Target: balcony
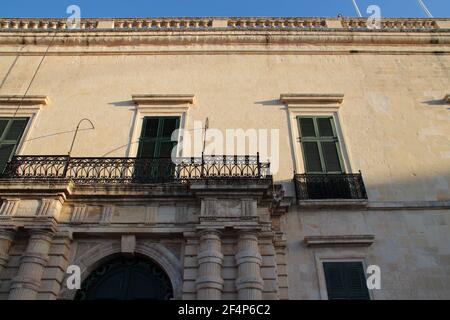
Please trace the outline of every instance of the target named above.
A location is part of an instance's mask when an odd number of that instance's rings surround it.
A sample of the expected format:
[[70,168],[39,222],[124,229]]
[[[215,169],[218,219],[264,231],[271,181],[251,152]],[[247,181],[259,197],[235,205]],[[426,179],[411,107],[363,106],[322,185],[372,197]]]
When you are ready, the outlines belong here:
[[14,156],[8,163],[0,178],[7,179],[17,179],[42,181],[69,180],[77,184],[118,184],[137,183],[141,184],[164,183],[186,183],[193,180],[212,179],[240,180],[244,179],[259,180],[271,180],[270,171],[270,163],[260,162],[259,155],[253,156],[217,156],[187,157],[178,158],[173,161],[169,158],[86,158],[63,156]]
[[354,201],[363,200],[367,200],[367,195],[361,172],[354,174],[295,174],[294,179],[297,199],[300,201],[311,200],[349,200]]

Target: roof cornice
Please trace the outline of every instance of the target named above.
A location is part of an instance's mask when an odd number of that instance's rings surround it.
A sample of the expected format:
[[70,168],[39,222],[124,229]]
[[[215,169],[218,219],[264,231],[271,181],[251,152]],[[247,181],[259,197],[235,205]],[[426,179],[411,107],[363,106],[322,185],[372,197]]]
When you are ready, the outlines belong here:
[[0,32],[0,45],[23,46],[50,45],[54,47],[50,51],[56,50],[56,46],[76,46],[85,47],[106,46],[110,48],[114,46],[154,45],[158,46],[173,45],[178,46],[201,45],[308,45],[316,44],[329,45],[405,45],[446,46],[450,44],[450,32],[392,32],[381,32],[330,30],[269,31],[222,31],[218,30],[201,32],[171,31],[160,30],[156,32],[139,31],[101,32],[90,33],[82,32],[63,32],[55,34],[48,31],[43,33],[7,32]]
[[[189,18],[185,17],[176,18],[85,18],[81,20],[78,30],[88,31],[105,30],[140,30],[153,31],[161,29],[186,31],[218,29],[237,30],[290,30],[335,29],[354,30],[367,29],[367,18],[350,18],[342,17],[336,18],[314,17],[196,17]],[[71,26],[67,24],[67,19],[61,18],[0,18],[0,31],[31,31],[46,30],[69,31]],[[381,23],[381,30],[399,31],[404,30],[421,30],[450,29],[450,18],[439,19],[435,18],[382,18]]]
[[[49,54],[53,51],[60,52],[62,47],[86,47],[90,50],[96,46],[108,46],[110,52],[112,47],[134,46],[133,50],[138,51],[137,45],[165,46],[220,45],[254,45],[263,46],[268,49],[267,45],[345,45],[349,44],[367,46],[392,45],[401,50],[400,45],[422,45],[432,52],[448,52],[447,48],[450,43],[450,19],[383,19],[379,30],[367,29],[366,19],[354,18],[299,18],[145,18],[81,19],[80,29],[69,29],[65,19],[38,19],[0,18],[0,45],[21,47],[25,45],[30,47],[52,45]],[[34,49],[20,50],[20,54],[31,54]],[[10,51],[1,50],[2,54]]]

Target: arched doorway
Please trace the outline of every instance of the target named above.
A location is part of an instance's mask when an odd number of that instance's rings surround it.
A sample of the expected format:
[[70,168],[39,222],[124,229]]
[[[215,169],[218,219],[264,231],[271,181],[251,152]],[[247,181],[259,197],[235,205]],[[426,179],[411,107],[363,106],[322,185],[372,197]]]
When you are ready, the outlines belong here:
[[80,290],[78,290],[74,300],[167,300],[173,298],[173,289],[169,278],[165,272],[157,265],[150,260],[137,256],[129,257],[119,256],[106,262],[92,272],[83,282]]

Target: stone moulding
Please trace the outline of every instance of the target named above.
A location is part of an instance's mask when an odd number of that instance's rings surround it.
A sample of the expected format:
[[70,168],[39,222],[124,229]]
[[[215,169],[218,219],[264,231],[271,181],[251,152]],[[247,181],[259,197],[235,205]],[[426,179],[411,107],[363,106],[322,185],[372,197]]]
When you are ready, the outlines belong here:
[[357,209],[366,208],[368,205],[368,199],[326,199],[322,200],[316,199],[318,200],[299,200],[297,205],[301,208],[308,209],[334,208],[343,209],[350,209],[354,208]]
[[[174,299],[181,299],[183,282],[182,274],[182,267],[179,259],[166,247],[163,244],[155,242],[139,241],[136,242],[134,252],[142,255],[156,262],[168,275],[174,291]],[[107,260],[122,251],[121,242],[117,241],[113,242],[99,242],[94,246],[76,257],[69,263],[80,266],[81,270],[81,276],[83,282],[90,273]],[[75,296],[76,290],[70,290],[65,287],[63,287],[60,293],[59,298],[72,300]],[[64,284],[67,276],[65,275]]]
[[280,99],[283,103],[288,104],[296,105],[303,104],[341,104],[344,98],[344,94],[315,94],[303,93],[301,94],[281,94]]
[[289,93],[287,94],[281,94],[280,97],[281,102],[286,105],[288,110],[291,114],[291,116],[300,115],[300,113],[317,112],[326,112],[330,113],[337,112],[341,106],[343,102],[344,98],[344,94],[335,93],[327,94],[303,93]]
[[[40,32],[18,31],[2,32],[0,28],[0,45],[28,45],[33,47],[37,45],[72,46],[90,47],[95,46],[118,46],[122,47],[128,45],[196,45],[260,45],[267,46],[268,42],[274,45],[322,44],[327,45],[351,44],[358,45],[420,45],[438,47],[440,51],[448,51],[439,47],[450,44],[450,34],[445,30],[413,30],[409,32],[393,32],[389,30],[377,32],[371,32],[363,30],[325,29],[281,31],[275,29],[271,30],[206,30],[191,32],[176,30],[171,31],[163,29],[155,31],[131,30],[120,30],[112,32],[99,31],[92,33],[80,31],[74,31],[64,30],[56,34],[48,30]],[[63,52],[61,49],[53,48],[48,53]],[[25,51],[19,53],[23,55],[29,53]]]
[[30,95],[26,96],[16,95],[0,95],[0,105],[19,105],[17,104],[29,106],[38,105],[48,105],[49,103],[49,99],[47,96],[41,95]]
[[23,178],[25,179],[10,179],[0,178],[0,192],[1,196],[9,197],[18,193],[23,194],[32,195],[33,197],[40,196],[44,196],[49,194],[56,195],[60,195],[64,197],[70,196],[73,192],[75,186],[70,180],[66,179],[61,179],[57,181],[38,181],[31,179]]
[[[337,127],[336,127],[340,136],[340,141],[344,141],[340,132],[339,123],[337,117],[337,113],[343,102],[344,94],[340,93],[285,93],[280,95],[280,100],[286,107],[290,124],[290,129],[291,141],[298,141],[299,138],[297,130],[292,129],[297,127],[297,117],[303,115],[321,115],[334,116]],[[304,165],[303,159],[300,155],[302,154],[299,144],[294,143],[292,145],[295,162],[295,172],[302,172]],[[351,171],[351,167],[345,153],[343,151],[345,166],[350,173]]]
[[136,94],[132,95],[132,99],[137,105],[154,104],[160,105],[163,104],[194,104],[194,94]]
[[[369,30],[366,25],[366,19],[352,18],[288,17],[236,17],[208,18],[136,18],[82,19],[79,29],[70,29],[65,19],[0,18],[0,44],[21,46],[28,45],[32,48],[38,45],[71,46],[89,47],[100,46],[155,45],[159,46],[170,45],[258,45],[267,46],[267,43],[281,45],[316,44],[335,45],[339,44],[372,45],[417,45],[430,46],[429,52],[448,52],[447,47],[440,47],[450,44],[450,18],[436,19],[402,19],[396,18],[382,19],[381,30]],[[47,54],[63,54],[64,50],[53,48]],[[19,53],[22,55],[37,54],[29,50]],[[353,54],[364,50],[350,50]],[[395,47],[395,51],[402,51]],[[12,52],[0,52],[3,54]]]
[[304,239],[305,244],[309,247],[332,246],[369,246],[373,244],[375,240],[375,235],[331,235],[329,236],[305,236]]

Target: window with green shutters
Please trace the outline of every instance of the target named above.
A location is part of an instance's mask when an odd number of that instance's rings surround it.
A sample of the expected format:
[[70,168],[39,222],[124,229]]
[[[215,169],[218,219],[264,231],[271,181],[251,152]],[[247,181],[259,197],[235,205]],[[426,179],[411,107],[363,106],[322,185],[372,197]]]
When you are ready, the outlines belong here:
[[345,299],[354,300],[369,300],[370,298],[366,282],[365,274],[362,262],[324,262],[323,265],[326,283],[328,298],[331,300]]
[[28,118],[0,118],[0,172],[3,172],[6,164],[15,153],[18,145],[29,120]]
[[170,158],[173,147],[176,145],[177,141],[171,141],[171,136],[174,130],[178,129],[180,118],[178,117],[145,117],[143,122],[138,151],[138,157],[143,158]]
[[298,120],[300,135],[300,141],[302,148],[306,174],[307,173],[343,173],[344,170],[338,138],[333,117],[306,117],[300,116]]

